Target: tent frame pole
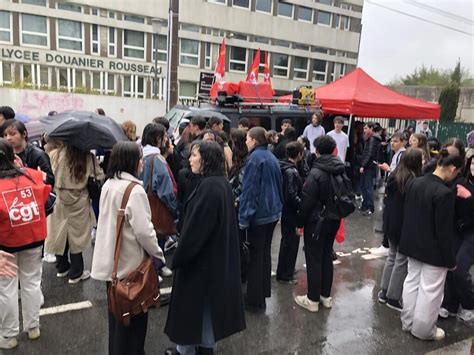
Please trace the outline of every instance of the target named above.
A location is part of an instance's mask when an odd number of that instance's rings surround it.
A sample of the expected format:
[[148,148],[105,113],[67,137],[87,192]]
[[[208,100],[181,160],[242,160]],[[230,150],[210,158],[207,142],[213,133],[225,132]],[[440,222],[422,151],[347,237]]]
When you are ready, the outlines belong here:
[[436,137],[438,137],[439,127],[439,118],[436,123],[435,136]]
[[349,137],[350,131],[352,126],[353,114],[350,114],[349,120],[348,129],[347,133]]

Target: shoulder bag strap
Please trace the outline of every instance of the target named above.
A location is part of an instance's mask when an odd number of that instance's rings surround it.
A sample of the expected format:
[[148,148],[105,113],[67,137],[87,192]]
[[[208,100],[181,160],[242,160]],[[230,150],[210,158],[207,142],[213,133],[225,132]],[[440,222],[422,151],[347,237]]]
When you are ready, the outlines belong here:
[[125,214],[125,209],[129,199],[132,189],[138,184],[135,182],[130,182],[127,187],[124,194],[122,201],[121,206],[118,212],[117,218],[116,233],[116,242],[114,254],[114,263],[112,275],[112,283],[117,283],[117,274],[120,252],[122,237],[122,231],[124,222]]
[[154,160],[156,156],[156,154],[152,154],[154,155],[151,155],[149,179],[149,182],[147,188],[147,192],[152,192],[153,175],[154,165]]
[[90,158],[91,156],[93,171],[95,180],[96,178],[97,180],[97,177],[95,165],[95,160],[94,162],[95,157],[91,152],[90,154]]

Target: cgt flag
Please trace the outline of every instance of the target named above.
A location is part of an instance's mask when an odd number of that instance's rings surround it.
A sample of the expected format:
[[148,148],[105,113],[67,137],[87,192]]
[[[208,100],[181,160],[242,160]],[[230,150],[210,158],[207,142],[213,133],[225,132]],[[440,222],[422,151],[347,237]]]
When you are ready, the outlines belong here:
[[225,74],[225,60],[226,54],[225,39],[223,38],[220,48],[218,60],[215,68],[214,75],[214,83],[217,83],[222,82]]
[[267,83],[271,83],[270,74],[269,64],[268,57],[268,52],[265,52],[265,56],[264,73],[264,82]]
[[249,72],[246,79],[247,82],[255,84],[258,82],[259,67],[260,61],[260,49],[258,49],[254,57],[254,59]]

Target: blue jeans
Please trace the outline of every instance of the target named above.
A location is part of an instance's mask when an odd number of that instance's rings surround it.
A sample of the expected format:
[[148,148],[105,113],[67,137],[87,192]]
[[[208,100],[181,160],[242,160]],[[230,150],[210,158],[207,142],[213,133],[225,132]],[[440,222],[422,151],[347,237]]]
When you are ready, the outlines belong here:
[[375,167],[364,168],[364,172],[361,177],[361,186],[363,201],[362,205],[362,209],[367,210],[374,211],[374,202],[373,198],[374,192],[374,181],[376,173]]
[[215,349],[215,342],[213,330],[211,314],[209,305],[204,307],[203,314],[202,335],[201,344],[189,345],[177,345],[176,350],[182,355],[192,355],[196,354],[196,347],[210,348]]

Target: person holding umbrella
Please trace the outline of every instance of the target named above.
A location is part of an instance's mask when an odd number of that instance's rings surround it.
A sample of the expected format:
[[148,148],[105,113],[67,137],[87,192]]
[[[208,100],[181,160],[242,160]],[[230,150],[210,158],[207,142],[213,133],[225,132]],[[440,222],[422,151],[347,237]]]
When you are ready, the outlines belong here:
[[47,252],[56,254],[57,277],[69,277],[69,284],[75,284],[90,277],[90,272],[84,269],[82,253],[91,241],[91,231],[93,223],[93,215],[91,214],[90,201],[87,185],[89,177],[96,175],[99,179],[103,179],[103,173],[95,156],[89,151],[82,150],[67,142],[65,142],[50,152],[52,167],[56,180],[55,190],[57,195],[57,206],[48,221],[48,235],[45,246]]

